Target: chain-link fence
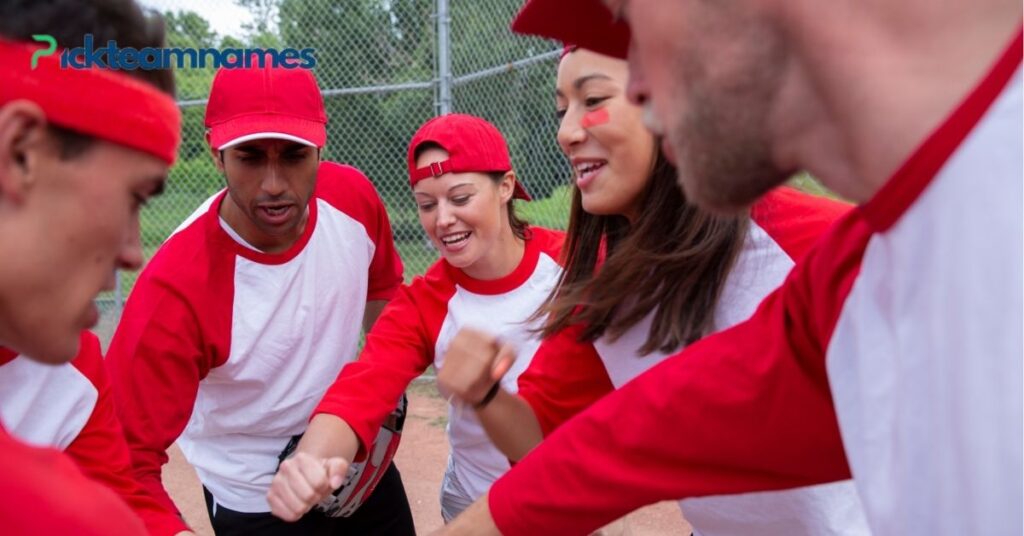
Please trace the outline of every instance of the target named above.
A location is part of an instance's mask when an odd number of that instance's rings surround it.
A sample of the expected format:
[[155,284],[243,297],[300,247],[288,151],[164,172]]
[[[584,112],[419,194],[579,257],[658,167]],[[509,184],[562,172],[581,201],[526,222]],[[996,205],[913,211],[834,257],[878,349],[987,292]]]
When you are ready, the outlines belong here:
[[[523,0],[210,0],[204,4],[173,0],[142,0],[144,5],[165,14],[168,46],[186,48],[314,48],[317,62],[314,72],[323,91],[328,117],[328,141],[323,158],[356,166],[371,178],[387,206],[407,279],[421,273],[438,257],[419,225],[405,170],[405,148],[416,128],[430,117],[448,112],[468,112],[492,120],[507,137],[515,169],[536,201],[521,204],[516,210],[533,223],[556,228],[565,227],[568,211],[567,166],[554,141],[556,126],[553,93],[557,46],[551,42],[513,35],[507,28]],[[164,194],[152,201],[142,214],[142,239],[147,259],[194,209],[225,185],[205,144],[203,116],[214,69],[177,69],[178,98],[183,114],[182,148]],[[115,319],[134,282],[135,274],[123,273],[117,291],[100,298],[110,323]],[[220,35],[214,28],[223,25],[224,8],[243,9],[251,18],[236,35]],[[194,11],[180,8],[199,5]]]

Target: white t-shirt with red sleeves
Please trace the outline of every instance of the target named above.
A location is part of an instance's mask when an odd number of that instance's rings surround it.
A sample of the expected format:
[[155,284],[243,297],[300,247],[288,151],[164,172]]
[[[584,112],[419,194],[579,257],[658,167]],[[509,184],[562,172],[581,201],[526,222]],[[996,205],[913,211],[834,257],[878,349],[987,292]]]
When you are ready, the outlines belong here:
[[354,168],[325,161],[320,167],[304,233],[286,252],[265,254],[239,242],[223,229],[217,212],[226,192],[211,197],[167,240],[142,273],[130,297],[109,350],[107,362],[137,474],[151,492],[170,503],[160,481],[160,467],[167,461],[165,451],[175,440],[219,505],[241,512],[268,512],[266,497],[280,454],[292,436],[304,432],[310,413],[343,366],[355,358],[366,301],[390,299],[403,279],[385,208],[367,177]]
[[506,536],[548,533],[583,534],[642,505],[667,499],[792,488],[853,477],[871,530],[876,536],[1021,535],[1024,374],[1024,246],[1021,31],[984,78],[868,202],[837,222],[795,267],[781,287],[766,298],[749,320],[695,343],[599,401],[563,425],[491,487],[488,505],[497,525]]
[[[580,342],[582,326],[573,326],[545,340],[527,371],[520,378],[520,395],[531,405],[546,435],[603,396],[618,388],[680,350],[667,353],[658,351],[643,355],[638,352],[647,339],[654,316],[653,312],[613,341],[603,336],[592,343]],[[794,264],[835,220],[850,209],[848,205],[782,188],[770,193],[753,207],[748,234],[734,264],[727,277],[713,315],[713,331],[726,329],[749,317],[763,298],[782,283]],[[851,480],[785,490],[687,499],[679,502],[684,515],[698,536],[743,536],[751,534],[783,534],[800,536],[869,534],[858,497]]]
[[[369,334],[359,360],[345,368],[315,411],[339,416],[351,426],[364,446],[372,443],[375,433],[409,383],[432,364],[438,369],[444,367],[443,356],[452,338],[462,327],[475,327],[495,335],[517,348],[517,359],[502,381],[502,387],[514,393],[517,389],[516,379],[529,363],[539,344],[539,339],[531,330],[537,324],[527,322],[556,285],[562,270],[558,260],[565,233],[532,226],[521,262],[513,272],[501,279],[489,281],[476,280],[441,259],[404,289],[388,304]],[[458,404],[450,407],[448,431],[451,448],[451,467],[463,489],[473,500],[483,494],[494,480],[509,468],[508,460],[494,447],[472,409]]]
[[146,493],[135,479],[123,433],[117,418],[109,385],[103,366],[100,344],[95,335],[87,331],[81,333],[79,354],[70,362],[58,365],[40,363],[5,348],[0,348],[0,420],[10,434],[34,446],[54,448],[66,452],[85,474],[118,494],[144,522],[152,535],[172,535],[189,529],[175,511],[162,505]]

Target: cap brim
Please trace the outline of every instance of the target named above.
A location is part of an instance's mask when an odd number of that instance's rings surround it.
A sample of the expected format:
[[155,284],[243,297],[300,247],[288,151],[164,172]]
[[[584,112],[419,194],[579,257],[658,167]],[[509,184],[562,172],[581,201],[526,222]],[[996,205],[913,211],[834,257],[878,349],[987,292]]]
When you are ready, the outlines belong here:
[[529,0],[523,7],[513,21],[511,27],[514,32],[554,39],[569,45],[575,45],[602,54],[623,59],[627,57],[630,38],[630,28],[624,21],[616,21],[611,13],[603,3],[598,0]]
[[316,147],[323,147],[326,142],[326,125],[321,122],[274,114],[251,115],[235,118],[210,127],[210,145],[221,150],[255,139],[284,139]]
[[217,148],[217,150],[224,150],[237,145],[250,141],[260,139],[279,139],[291,141],[314,147],[318,147],[312,141],[284,133],[274,132],[259,132],[235,138],[226,142]]

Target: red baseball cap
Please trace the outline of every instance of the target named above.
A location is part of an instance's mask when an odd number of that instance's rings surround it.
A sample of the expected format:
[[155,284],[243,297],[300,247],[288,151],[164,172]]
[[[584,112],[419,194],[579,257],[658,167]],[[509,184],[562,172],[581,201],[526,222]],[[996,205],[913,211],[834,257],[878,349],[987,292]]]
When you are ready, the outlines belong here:
[[[408,166],[410,177],[410,184],[414,185],[422,179],[441,176],[446,173],[475,172],[506,172],[512,169],[507,143],[499,130],[491,123],[481,118],[466,114],[448,114],[433,118],[422,125],[412,138],[408,150]],[[422,168],[416,168],[416,150],[425,143],[433,143],[444,149],[448,154],[448,159]],[[517,178],[513,196],[520,199],[531,200],[529,195]]]
[[557,40],[567,44],[575,45],[602,54],[623,59],[627,57],[630,38],[630,29],[626,22],[616,19],[604,4],[598,0],[528,0],[513,21],[511,28],[517,33],[540,36]]
[[316,147],[323,147],[326,141],[326,115],[322,97],[315,78],[308,68],[275,66],[268,56],[262,68],[254,58],[250,67],[220,67],[214,78],[204,120],[210,145],[219,151],[248,140],[269,138],[284,139]]

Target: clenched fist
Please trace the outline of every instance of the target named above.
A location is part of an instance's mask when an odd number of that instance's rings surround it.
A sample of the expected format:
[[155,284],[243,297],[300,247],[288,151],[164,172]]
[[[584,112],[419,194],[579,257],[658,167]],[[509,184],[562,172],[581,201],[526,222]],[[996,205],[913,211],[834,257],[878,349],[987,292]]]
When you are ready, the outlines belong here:
[[509,370],[516,360],[515,350],[510,346],[502,344],[496,337],[481,331],[470,328],[463,328],[456,335],[451,342],[444,356],[443,363],[437,375],[437,380],[440,387],[470,405],[479,406],[491,390]]
[[344,483],[349,464],[345,459],[339,457],[324,459],[314,457],[302,452],[298,453],[282,462],[268,492],[268,501],[274,515],[288,522],[297,521],[311,509]]

